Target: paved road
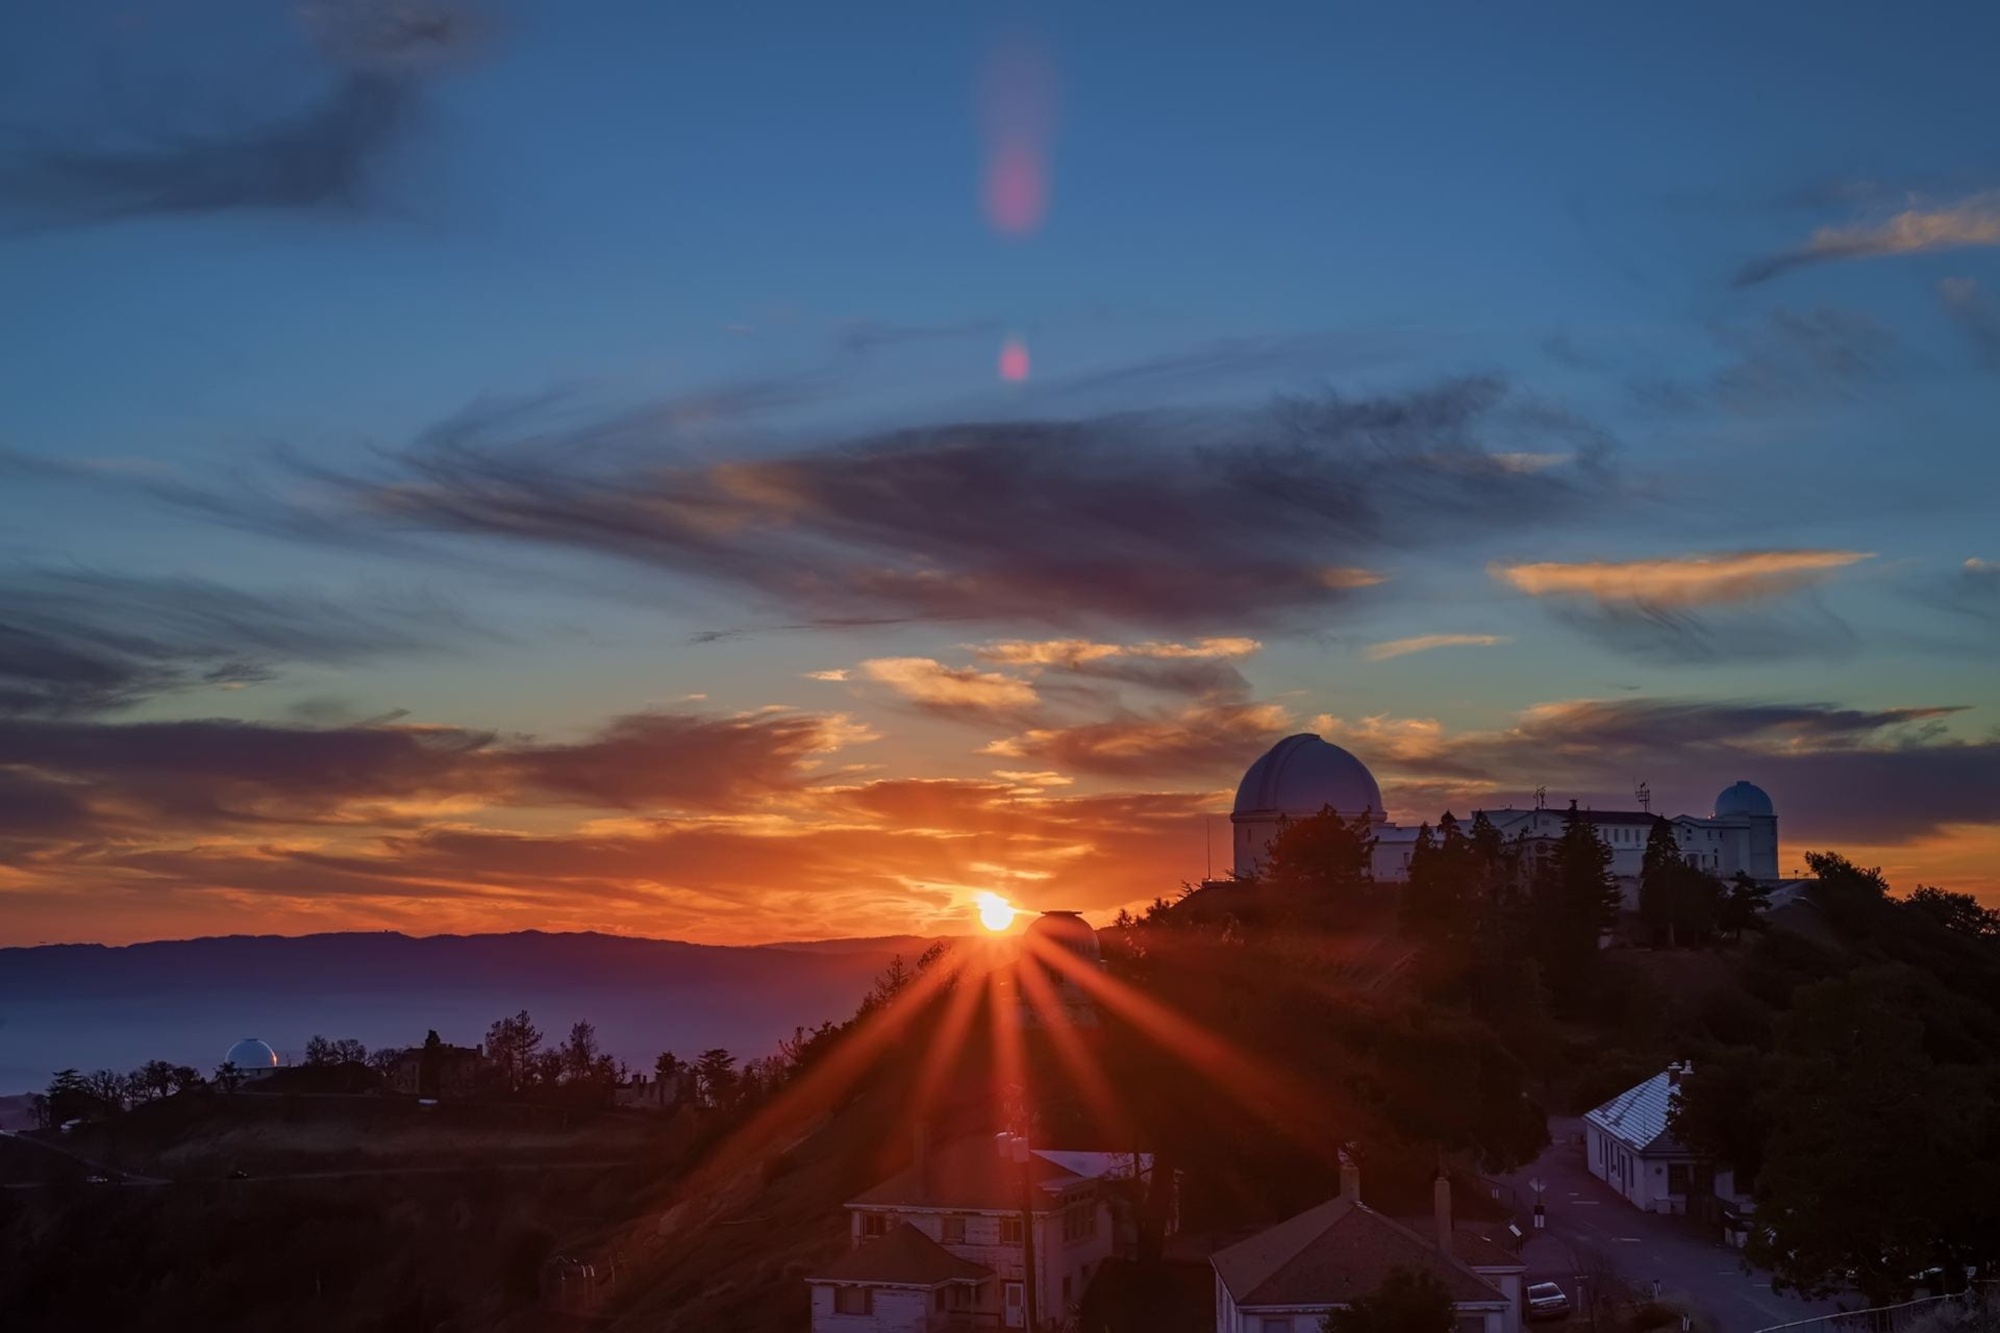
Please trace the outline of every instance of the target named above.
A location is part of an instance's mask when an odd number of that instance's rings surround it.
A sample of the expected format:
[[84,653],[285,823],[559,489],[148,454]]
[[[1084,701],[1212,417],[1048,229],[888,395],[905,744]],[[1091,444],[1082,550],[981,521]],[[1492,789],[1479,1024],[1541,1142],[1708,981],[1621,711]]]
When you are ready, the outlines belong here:
[[1747,1269],[1738,1252],[1712,1240],[1684,1218],[1642,1213],[1587,1170],[1579,1142],[1581,1120],[1551,1118],[1549,1128],[1554,1143],[1533,1165],[1497,1180],[1513,1188],[1519,1208],[1528,1213],[1534,1200],[1527,1181],[1538,1176],[1544,1183],[1548,1230],[1532,1234],[1523,1254],[1530,1281],[1556,1280],[1576,1300],[1576,1274],[1592,1269],[1591,1256],[1596,1254],[1643,1296],[1658,1279],[1663,1298],[1684,1300],[1713,1320],[1718,1333],[1744,1333],[1837,1310],[1833,1301],[1808,1301],[1772,1293],[1768,1274]]

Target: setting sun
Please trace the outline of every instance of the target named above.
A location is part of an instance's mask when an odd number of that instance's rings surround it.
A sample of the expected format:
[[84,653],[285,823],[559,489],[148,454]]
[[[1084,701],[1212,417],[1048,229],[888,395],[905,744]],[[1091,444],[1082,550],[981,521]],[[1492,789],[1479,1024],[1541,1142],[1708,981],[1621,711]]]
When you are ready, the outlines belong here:
[[1017,911],[1006,899],[992,892],[979,892],[975,897],[980,922],[987,930],[1001,932],[1009,928]]

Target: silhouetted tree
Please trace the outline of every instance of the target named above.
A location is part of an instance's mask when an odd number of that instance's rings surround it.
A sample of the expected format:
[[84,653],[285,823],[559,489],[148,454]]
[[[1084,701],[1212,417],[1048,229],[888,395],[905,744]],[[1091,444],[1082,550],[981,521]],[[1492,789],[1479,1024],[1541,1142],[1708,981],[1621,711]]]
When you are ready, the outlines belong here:
[[498,1065],[504,1086],[510,1091],[517,1091],[532,1079],[535,1057],[541,1046],[542,1034],[534,1025],[528,1012],[524,1008],[511,1018],[503,1017],[490,1025],[486,1035],[485,1054]]
[[1377,1290],[1353,1300],[1348,1307],[1331,1310],[1321,1321],[1323,1333],[1448,1333],[1454,1326],[1455,1309],[1449,1292],[1429,1270],[1392,1267]]
[[1719,900],[1716,913],[1716,927],[1740,939],[1743,929],[1761,929],[1763,922],[1760,914],[1769,907],[1769,895],[1767,890],[1742,870],[1738,870],[1726,891]]
[[1329,806],[1313,817],[1283,821],[1267,852],[1262,881],[1295,889],[1341,892],[1372,882],[1372,853],[1376,842],[1371,811],[1365,811],[1347,820]]
[[704,1052],[695,1065],[699,1094],[706,1105],[713,1107],[724,1107],[732,1101],[736,1084],[735,1057],[725,1049],[715,1048]]
[[561,1047],[564,1076],[567,1081],[582,1084],[594,1081],[598,1071],[599,1052],[593,1023],[580,1020],[573,1024],[568,1038]]
[[1600,935],[1616,923],[1621,899],[1611,868],[1612,851],[1572,801],[1566,816],[1563,834],[1537,859],[1531,891],[1538,954],[1552,992],[1571,1009],[1583,998],[1594,973]]
[[233,1094],[243,1081],[242,1071],[231,1061],[224,1061],[215,1071],[215,1082],[226,1095]]
[[304,1052],[304,1058],[307,1065],[318,1066],[334,1063],[333,1043],[323,1036],[315,1034],[306,1041]]
[[1930,919],[1950,931],[1976,939],[2000,939],[2000,910],[1985,908],[1972,894],[1949,891],[1934,887],[1918,886],[1905,901],[1907,909]]

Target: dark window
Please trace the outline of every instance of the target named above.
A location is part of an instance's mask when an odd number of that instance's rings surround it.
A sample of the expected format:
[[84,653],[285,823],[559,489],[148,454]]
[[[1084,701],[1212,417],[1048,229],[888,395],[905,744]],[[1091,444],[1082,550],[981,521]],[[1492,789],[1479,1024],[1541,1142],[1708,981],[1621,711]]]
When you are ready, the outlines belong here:
[[881,1213],[863,1213],[862,1218],[862,1234],[865,1240],[884,1236],[889,1228],[889,1215]]
[[1669,1193],[1683,1195],[1689,1192],[1690,1176],[1690,1164],[1676,1162],[1669,1165],[1668,1173]]
[[837,1287],[835,1291],[835,1312],[842,1314],[854,1314],[865,1315],[872,1314],[872,1288],[864,1287]]
[[1072,1298],[1072,1278],[1068,1275],[1064,1275],[1061,1286],[1062,1300],[1065,1305],[1069,1304]]
[[1000,1225],[1000,1240],[1003,1245],[1019,1245],[1023,1243],[1023,1234],[1021,1220],[1016,1217],[1002,1217]]
[[940,1311],[945,1310],[947,1306],[947,1290],[940,1286],[935,1295],[935,1308]]
[[943,1220],[942,1240],[944,1244],[964,1244],[966,1237],[966,1218],[960,1215],[947,1215]]

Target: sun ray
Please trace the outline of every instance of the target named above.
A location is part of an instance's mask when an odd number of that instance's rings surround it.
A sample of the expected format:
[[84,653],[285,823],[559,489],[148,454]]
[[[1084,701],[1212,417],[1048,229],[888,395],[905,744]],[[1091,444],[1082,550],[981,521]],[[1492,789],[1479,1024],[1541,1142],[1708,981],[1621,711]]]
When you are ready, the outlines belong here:
[[[1129,1131],[1128,1120],[1106,1075],[1085,1047],[1076,1029],[1070,1024],[1052,983],[1033,958],[1023,956],[1015,966],[1019,989],[1040,1019],[1057,1057],[1079,1089],[1102,1131],[1122,1139]],[[1044,944],[1038,936],[1028,936],[1034,943],[1029,948]]]

